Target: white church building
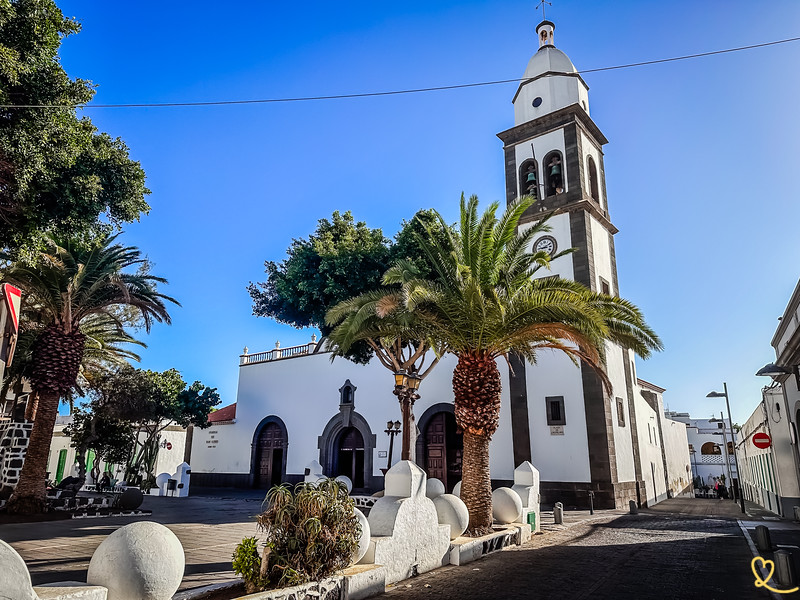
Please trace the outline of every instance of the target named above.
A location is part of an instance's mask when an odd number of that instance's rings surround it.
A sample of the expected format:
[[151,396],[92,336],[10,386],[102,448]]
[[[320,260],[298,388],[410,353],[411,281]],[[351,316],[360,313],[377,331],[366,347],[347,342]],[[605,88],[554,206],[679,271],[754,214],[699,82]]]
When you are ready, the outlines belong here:
[[[592,491],[596,507],[626,507],[630,499],[647,505],[690,490],[692,476],[685,425],[664,417],[663,389],[638,379],[633,352],[608,343],[606,368],[614,390],[609,394],[591,368],[574,366],[564,355],[543,353],[535,366],[511,359],[512,369],[500,359],[503,390],[500,423],[490,445],[490,472],[494,485],[509,485],[515,467],[527,459],[540,470],[542,503],[560,501],[569,506],[587,506]],[[334,360],[313,341],[307,345],[241,355],[237,402],[210,429],[194,431],[191,454],[192,486],[260,487],[301,480],[308,464],[318,460],[327,476],[348,475],[357,491],[370,492],[383,489],[383,469],[400,459],[399,437],[391,453],[387,422],[401,418],[392,374],[375,360],[365,366],[338,359]],[[504,145],[507,201],[535,191],[539,199],[522,219],[521,229],[552,213],[552,231],[534,241],[535,247],[552,253],[571,247],[577,251],[553,261],[551,273],[580,282],[595,291],[619,294],[614,243],[617,228],[611,223],[604,176],[603,145],[608,141],[590,116],[588,87],[567,56],[554,46],[554,24],[544,20],[536,29],[540,47],[529,62],[514,100],[514,126],[498,134]],[[456,359],[448,355],[422,383],[414,410],[418,428],[416,462],[432,477],[441,478],[449,492],[460,478],[462,440],[455,424],[451,381]]]

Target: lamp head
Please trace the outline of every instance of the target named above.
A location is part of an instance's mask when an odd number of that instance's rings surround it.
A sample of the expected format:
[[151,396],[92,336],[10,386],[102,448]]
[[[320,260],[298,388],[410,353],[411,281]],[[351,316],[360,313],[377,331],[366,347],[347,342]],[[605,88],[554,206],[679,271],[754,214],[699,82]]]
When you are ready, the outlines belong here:
[[726,394],[715,391],[712,391],[708,393],[706,397],[709,398],[721,398],[726,397]]
[[756,376],[761,376],[778,377],[785,374],[789,374],[792,372],[790,368],[777,365],[773,363],[769,363],[760,369],[756,372]]
[[392,421],[388,421],[387,424],[387,429],[390,430],[393,428],[393,423]]
[[401,423],[399,420],[394,422],[395,427],[399,432],[401,428]]
[[395,386],[402,387],[406,385],[407,375],[405,370],[401,370],[394,373],[395,382]]

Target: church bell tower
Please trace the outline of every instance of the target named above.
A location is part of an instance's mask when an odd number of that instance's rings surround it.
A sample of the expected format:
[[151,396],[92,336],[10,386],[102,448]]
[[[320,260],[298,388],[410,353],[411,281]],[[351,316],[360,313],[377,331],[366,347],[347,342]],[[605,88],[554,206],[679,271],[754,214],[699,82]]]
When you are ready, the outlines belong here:
[[[574,247],[574,253],[553,260],[551,272],[540,271],[541,276],[558,275],[581,283],[595,292],[619,295],[614,242],[617,230],[610,220],[604,174],[603,147],[608,141],[590,116],[588,87],[566,54],[554,46],[555,23],[544,19],[535,29],[539,47],[529,62],[514,97],[514,127],[498,134],[504,145],[507,202],[526,194],[537,198],[519,222],[521,231],[548,215],[552,231],[533,241],[534,248],[551,254]],[[588,503],[589,491],[593,492],[596,506],[627,507],[628,500],[637,498],[642,477],[634,420],[635,367],[631,351],[608,343],[607,348],[607,371],[615,389],[609,395],[596,375],[586,364],[570,372],[571,383],[562,382],[566,391],[556,396],[552,390],[561,388],[553,369],[522,364],[513,360],[510,383],[513,440],[515,464],[529,459],[542,470],[542,501],[574,501],[578,506]],[[581,460],[586,468],[547,468],[547,453],[537,440],[538,436],[570,436],[569,447],[585,447]],[[565,425],[545,427],[551,423],[549,409],[543,426],[541,406],[554,398],[562,398]],[[533,379],[554,381],[534,387]],[[552,445],[567,441],[546,438]]]

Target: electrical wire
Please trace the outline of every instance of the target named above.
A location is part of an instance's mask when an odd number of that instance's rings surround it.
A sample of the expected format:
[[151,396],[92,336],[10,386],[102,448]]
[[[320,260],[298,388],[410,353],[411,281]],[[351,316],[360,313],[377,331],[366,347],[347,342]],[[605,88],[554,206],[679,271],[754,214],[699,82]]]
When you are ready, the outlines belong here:
[[[279,98],[186,102],[95,104],[57,105],[18,105],[0,104],[0,109],[74,108],[148,108],[222,106],[256,104],[284,103],[377,97],[453,90],[513,83],[528,83],[531,79],[514,78],[498,80],[440,86],[373,92]],[[800,37],[793,37],[769,42],[680,56],[577,71],[578,74],[586,74],[666,63],[748,50],[800,41]]]

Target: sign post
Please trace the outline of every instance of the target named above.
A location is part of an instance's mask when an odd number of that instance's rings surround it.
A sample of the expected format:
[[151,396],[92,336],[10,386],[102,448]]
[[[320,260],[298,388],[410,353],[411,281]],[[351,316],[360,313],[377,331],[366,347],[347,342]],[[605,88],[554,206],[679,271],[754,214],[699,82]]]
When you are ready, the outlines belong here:
[[18,333],[21,298],[21,292],[18,288],[6,283],[0,285],[0,378],[4,377],[4,368],[12,363]]

